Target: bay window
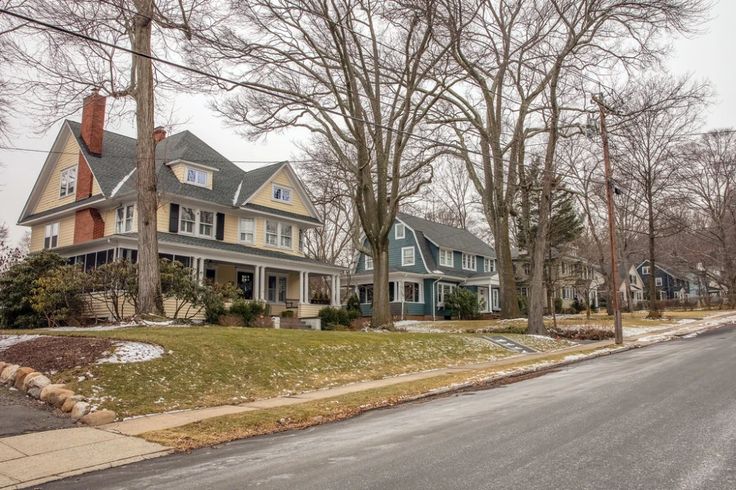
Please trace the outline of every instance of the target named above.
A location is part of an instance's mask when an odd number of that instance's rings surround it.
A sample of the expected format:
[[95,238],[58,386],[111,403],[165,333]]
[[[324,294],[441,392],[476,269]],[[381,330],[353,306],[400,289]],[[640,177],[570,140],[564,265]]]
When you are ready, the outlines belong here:
[[420,283],[412,282],[404,282],[404,301],[410,303],[421,303],[421,287]]
[[444,306],[445,299],[452,293],[457,286],[453,284],[443,283],[438,283],[436,287],[436,305],[442,307],[440,306]]

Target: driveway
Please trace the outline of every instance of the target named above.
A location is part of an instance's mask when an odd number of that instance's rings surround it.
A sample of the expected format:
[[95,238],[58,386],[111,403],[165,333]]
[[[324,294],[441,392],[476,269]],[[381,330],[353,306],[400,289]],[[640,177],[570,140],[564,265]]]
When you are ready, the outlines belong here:
[[34,432],[70,427],[74,426],[69,417],[61,414],[44,403],[26,396],[17,391],[12,391],[7,387],[0,387],[0,424],[0,437],[4,437]]

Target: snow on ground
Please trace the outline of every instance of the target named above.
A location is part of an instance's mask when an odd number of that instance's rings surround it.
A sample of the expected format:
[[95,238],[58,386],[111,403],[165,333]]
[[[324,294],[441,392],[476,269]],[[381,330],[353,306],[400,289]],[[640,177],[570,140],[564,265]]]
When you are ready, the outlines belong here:
[[74,326],[57,327],[52,330],[57,331],[67,331],[71,332],[82,331],[104,331],[115,330],[123,328],[127,328],[137,326],[136,324],[116,324],[114,325],[107,325],[87,327],[72,327]]
[[114,364],[132,363],[148,361],[162,357],[165,351],[162,347],[155,345],[140,342],[120,341],[116,341],[114,351],[110,356],[97,360],[98,365],[107,363]]
[[4,335],[0,337],[0,351],[4,350],[16,344],[32,340],[39,337],[39,335],[12,335],[8,336]]
[[623,336],[627,337],[650,333],[651,332],[661,330],[668,327],[668,325],[660,325],[653,327],[623,327]]

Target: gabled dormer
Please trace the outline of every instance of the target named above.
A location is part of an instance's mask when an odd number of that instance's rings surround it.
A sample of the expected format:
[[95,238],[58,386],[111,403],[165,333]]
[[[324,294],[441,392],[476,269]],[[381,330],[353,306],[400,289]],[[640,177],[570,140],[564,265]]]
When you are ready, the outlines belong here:
[[213,190],[214,173],[219,171],[218,168],[198,163],[181,160],[176,160],[165,164],[172,169],[172,171],[179,182],[186,184]]

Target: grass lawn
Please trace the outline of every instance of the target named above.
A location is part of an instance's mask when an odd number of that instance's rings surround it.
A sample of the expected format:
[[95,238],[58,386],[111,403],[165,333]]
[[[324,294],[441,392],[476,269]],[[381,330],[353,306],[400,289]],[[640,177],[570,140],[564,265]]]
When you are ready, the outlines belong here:
[[370,409],[391,406],[401,402],[438,389],[466,383],[481,383],[502,371],[507,373],[515,369],[524,368],[540,362],[556,362],[577,354],[588,353],[601,349],[581,347],[579,351],[548,355],[542,359],[526,360],[492,369],[466,371],[349,394],[322,400],[266,410],[259,410],[209,419],[179,427],[145,433],[141,436],[145,439],[182,450],[188,450],[248,437],[293,429],[303,428],[332,421],[345,419]]
[[[91,399],[102,407],[114,409],[121,417],[181,409],[229,404],[334,386],[349,383],[458,364],[478,362],[506,357],[512,353],[468,335],[446,335],[411,333],[325,332],[296,330],[253,329],[211,326],[184,328],[162,328],[148,327],[102,331],[74,332],[47,332],[62,335],[92,336],[148,342],[163,346],[170,353],[159,359],[141,363],[92,365],[59,373],[54,378],[69,385],[71,389]],[[79,380],[87,372],[92,378]],[[4,331],[11,334],[28,332]],[[41,329],[32,333],[48,333]]]

